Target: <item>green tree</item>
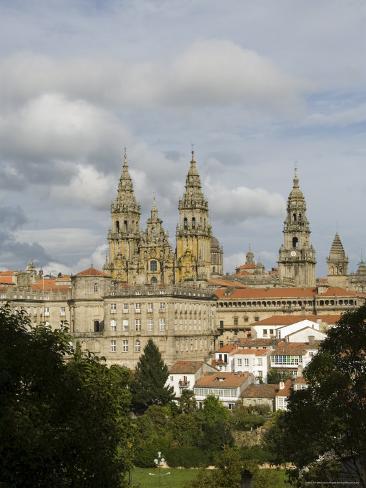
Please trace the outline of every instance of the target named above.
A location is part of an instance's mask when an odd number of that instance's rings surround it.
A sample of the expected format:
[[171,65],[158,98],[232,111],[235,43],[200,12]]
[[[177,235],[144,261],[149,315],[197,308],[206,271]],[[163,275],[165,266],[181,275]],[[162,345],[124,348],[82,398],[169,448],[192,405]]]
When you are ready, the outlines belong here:
[[107,486],[115,488],[124,486],[123,477],[130,465],[131,437],[128,412],[130,401],[130,394],[127,387],[128,374],[125,370],[115,367],[110,369],[90,355],[85,357],[78,349],[74,354],[70,345],[70,339],[65,328],[54,331],[44,325],[33,327],[24,311],[14,312],[8,306],[0,309],[0,481],[11,487],[53,487],[60,488],[77,486],[81,488]]
[[173,388],[165,385],[169,375],[168,368],[162,359],[159,349],[150,338],[146,345],[137,365],[131,387],[133,407],[136,412],[143,412],[151,405],[165,405],[171,402],[174,398]]
[[198,415],[201,420],[201,427],[202,433],[200,447],[214,453],[220,450],[225,446],[230,446],[233,444],[233,440],[230,429],[230,412],[223,405],[217,397],[213,396],[208,396],[204,401],[202,410],[198,411]]
[[[327,337],[323,342],[318,353],[304,371],[304,375],[309,385],[308,389],[292,392],[288,404],[288,411],[281,416],[277,425],[277,449],[279,445],[282,456],[296,465],[298,473],[305,473],[304,468],[315,463],[319,460],[330,459],[332,465],[338,464],[344,470],[356,477],[361,487],[366,488],[366,304],[358,309],[344,314],[336,326],[329,331]],[[324,476],[329,471],[333,477],[334,469],[322,470]]]
[[196,411],[197,409],[197,403],[192,390],[186,389],[184,390],[183,390],[181,395],[179,399],[178,400],[178,410],[182,413],[192,413]]

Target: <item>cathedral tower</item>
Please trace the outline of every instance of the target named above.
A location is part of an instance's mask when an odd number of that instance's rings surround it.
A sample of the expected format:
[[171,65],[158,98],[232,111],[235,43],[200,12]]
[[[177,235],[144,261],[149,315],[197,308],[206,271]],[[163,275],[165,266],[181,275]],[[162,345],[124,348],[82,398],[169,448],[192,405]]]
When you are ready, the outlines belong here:
[[111,206],[111,212],[112,226],[108,234],[109,249],[109,253],[105,269],[109,270],[113,278],[125,282],[131,283],[135,280],[137,269],[137,262],[138,248],[140,237],[140,207],[137,203],[134,192],[132,181],[129,172],[126,151],[125,151],[121,177],[120,177],[117,195]]
[[159,218],[157,206],[154,198],[150,216],[147,221],[146,231],[142,233],[140,242],[139,251],[138,284],[165,285],[174,283],[174,254],[168,239],[168,235],[162,225],[162,220]]
[[289,195],[287,205],[287,216],[283,226],[284,242],[281,247],[279,253],[279,275],[282,283],[291,282],[298,287],[314,287],[316,282],[315,271],[316,260],[315,251],[310,241],[310,236],[311,232],[306,214],[306,204],[304,196],[299,186],[299,180],[296,168],[293,183],[293,187]]
[[336,233],[331,247],[329,255],[327,259],[328,275],[328,283],[332,286],[340,286],[342,287],[347,285],[348,263],[348,258],[345,253],[341,240],[337,232]]
[[194,156],[194,151],[192,151],[192,158],[186,179],[185,190],[183,197],[179,202],[179,221],[176,232],[176,255],[177,259],[176,280],[178,282],[189,280],[193,280],[204,281],[210,279],[211,267],[211,227],[209,222],[208,209],[208,204],[202,192],[200,178]]

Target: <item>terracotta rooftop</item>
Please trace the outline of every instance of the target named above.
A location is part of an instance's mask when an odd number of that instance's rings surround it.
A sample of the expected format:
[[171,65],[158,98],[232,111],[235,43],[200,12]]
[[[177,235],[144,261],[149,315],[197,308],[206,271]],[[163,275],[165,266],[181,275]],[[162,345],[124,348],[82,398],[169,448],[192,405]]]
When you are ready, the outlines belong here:
[[319,321],[324,322],[328,324],[334,324],[340,319],[340,315],[316,315],[310,314],[308,315],[275,315],[261,320],[253,323],[252,326],[261,325],[278,325],[282,326],[294,324],[304,320],[309,320],[315,322]]
[[208,283],[209,285],[213,286],[222,287],[227,288],[225,287],[241,288],[245,288],[247,287],[243,284],[239,282],[221,278],[211,278]]
[[294,384],[307,384],[307,383],[304,377],[302,376],[298,376],[300,377],[296,377],[294,381]]
[[233,373],[217,372],[206,374],[197,380],[194,386],[196,388],[234,388],[238,387],[248,380],[252,376],[248,373]]
[[268,338],[252,338],[254,339],[246,338],[240,338],[237,344],[239,347],[256,348],[266,348],[272,346],[276,344],[276,340],[274,339]]
[[277,386],[277,390],[275,394],[276,397],[280,396],[283,397],[287,397],[290,395],[292,388],[293,383],[292,379],[287,379],[284,383],[284,388],[280,389],[278,384]]
[[273,384],[253,384],[246,387],[243,391],[241,395],[242,398],[274,398],[279,385]]
[[13,276],[5,275],[0,275],[0,283],[3,284],[14,284],[14,281]]
[[187,361],[181,360],[183,361],[178,361],[172,365],[169,369],[169,373],[172,374],[193,374],[197,372],[202,366],[204,363],[201,361]]
[[246,355],[265,356],[267,355],[271,352],[267,349],[256,349],[242,348],[238,348],[231,352],[232,355]]
[[52,278],[50,279],[42,279],[31,285],[31,289],[34,291],[66,291],[70,289],[70,286],[66,285],[61,285],[57,284],[56,279],[57,278]]
[[104,272],[93,267],[90,267],[86,269],[78,273],[77,272],[77,276],[105,276],[105,274]]
[[305,354],[307,350],[312,349],[318,349],[318,342],[314,340],[314,344],[304,343],[293,343],[282,341],[277,344],[275,350],[270,354],[275,355],[301,355]]

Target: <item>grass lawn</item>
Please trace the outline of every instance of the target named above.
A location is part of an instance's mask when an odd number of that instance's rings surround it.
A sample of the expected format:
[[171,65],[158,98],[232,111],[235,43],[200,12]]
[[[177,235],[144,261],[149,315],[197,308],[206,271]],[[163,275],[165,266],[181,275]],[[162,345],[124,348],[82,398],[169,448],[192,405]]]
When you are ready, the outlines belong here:
[[[159,481],[159,470],[152,468],[135,468],[132,472],[132,486],[137,488],[184,488],[188,482],[196,477],[198,473],[198,469],[173,469],[175,468],[164,469],[160,470],[161,476]],[[263,470],[263,474],[265,478],[260,486],[271,488],[287,488],[290,486],[285,483],[285,472],[281,470]],[[155,476],[148,475],[152,472]],[[170,471],[171,475],[165,475]]]
[[[132,472],[132,486],[144,488],[184,488],[187,482],[193,479],[197,476],[198,470],[196,469],[176,469],[172,468],[159,470],[152,468],[135,468]],[[160,484],[159,483],[159,472],[161,473]],[[148,475],[152,472],[155,476]],[[172,474],[167,475],[168,471]]]

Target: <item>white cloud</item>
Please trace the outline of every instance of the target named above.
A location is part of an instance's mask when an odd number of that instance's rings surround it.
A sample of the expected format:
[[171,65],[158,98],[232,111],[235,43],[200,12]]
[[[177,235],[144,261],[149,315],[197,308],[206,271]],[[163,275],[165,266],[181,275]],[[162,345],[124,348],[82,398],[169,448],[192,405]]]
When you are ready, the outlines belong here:
[[[171,60],[135,63],[115,58],[70,58],[54,60],[50,58],[30,53],[20,54],[3,59],[0,63],[0,76],[3,88],[0,95],[4,107],[11,107],[15,104],[22,104],[45,93],[60,93],[75,99],[81,99],[117,110],[124,107],[140,108],[150,106],[185,106],[217,105],[237,103],[267,111],[275,110],[282,112],[298,106],[306,89],[308,84],[285,73],[268,59],[253,50],[244,49],[239,45],[227,40],[214,40],[210,39],[193,43]],[[79,120],[76,112],[69,128],[79,130]]]
[[285,206],[285,202],[283,196],[277,193],[273,193],[261,188],[255,188],[253,189],[242,186],[238,186],[234,188],[228,188],[219,183],[214,183],[207,181],[205,186],[207,189],[207,193],[213,218],[227,224],[236,224],[241,223],[251,218],[264,217],[276,217],[283,213]]

